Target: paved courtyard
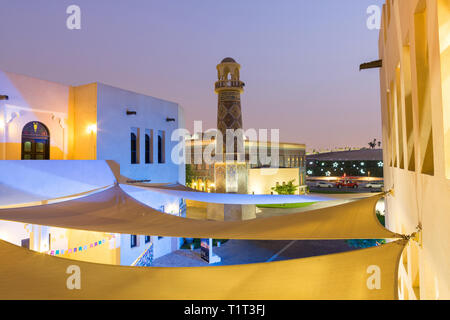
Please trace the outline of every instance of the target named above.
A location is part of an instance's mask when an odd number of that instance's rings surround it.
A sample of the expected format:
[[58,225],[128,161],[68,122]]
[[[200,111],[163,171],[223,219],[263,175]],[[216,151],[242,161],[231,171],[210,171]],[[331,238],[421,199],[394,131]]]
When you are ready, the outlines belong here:
[[[348,251],[353,249],[348,246],[344,240],[295,240],[291,241],[287,240],[280,241],[258,240],[230,240],[219,247],[214,247],[214,253],[218,255],[222,258],[222,262],[210,265],[229,265],[276,261],[314,256]],[[209,266],[206,262],[201,259],[200,254],[200,249],[196,249],[192,251],[187,249],[182,249],[154,260],[153,266],[158,267],[188,267]]]
[[[336,253],[353,250],[344,240],[284,240],[280,241],[262,240],[230,240],[218,247],[214,247],[214,253],[220,256],[222,261],[213,265],[227,265],[255,263],[300,258]],[[301,212],[343,204],[356,199],[375,195],[372,193],[343,193],[339,194],[326,194],[331,198],[336,199],[330,201],[318,202],[303,208],[282,209],[272,208],[257,208],[256,214],[256,218],[263,218]],[[201,259],[200,254],[200,249],[191,250],[187,249],[181,249],[154,260],[153,266],[158,267],[186,267],[209,266],[206,262]],[[206,219],[206,208],[200,208],[190,207],[188,217],[196,219]]]

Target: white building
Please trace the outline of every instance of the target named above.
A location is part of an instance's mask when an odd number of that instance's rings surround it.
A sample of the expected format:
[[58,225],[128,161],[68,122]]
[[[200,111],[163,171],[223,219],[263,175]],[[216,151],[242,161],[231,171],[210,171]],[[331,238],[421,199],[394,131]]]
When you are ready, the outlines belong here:
[[[182,108],[176,103],[98,83],[76,86],[60,84],[0,70],[0,160],[108,160],[109,166],[120,169],[116,174],[129,181],[146,181],[154,183],[185,183],[185,166],[174,163],[171,158],[171,151],[179,142],[170,139],[174,130],[185,127]],[[86,161],[53,161],[38,163],[34,161],[0,161],[1,176],[0,181],[0,206],[51,199],[103,187],[115,179],[108,176],[106,162]],[[129,265],[148,247],[149,239],[142,235],[132,239],[131,235],[120,235],[120,241],[115,244],[116,249],[120,247],[120,256],[117,251],[114,258],[108,257],[106,261]],[[159,210],[179,214],[179,199],[162,196],[155,197],[148,191],[130,187],[126,191],[145,203]],[[11,241],[20,245],[26,234],[34,233],[29,239],[29,247],[43,252],[46,240],[48,247],[53,247],[51,241],[52,228],[38,228],[28,226],[24,234],[11,240],[12,232],[8,232]],[[155,258],[179,248],[179,239],[152,237]],[[0,236],[13,228],[10,222],[0,222]],[[85,235],[82,231],[77,235],[72,232],[70,242],[80,242]],[[37,239],[46,239],[42,245]]]

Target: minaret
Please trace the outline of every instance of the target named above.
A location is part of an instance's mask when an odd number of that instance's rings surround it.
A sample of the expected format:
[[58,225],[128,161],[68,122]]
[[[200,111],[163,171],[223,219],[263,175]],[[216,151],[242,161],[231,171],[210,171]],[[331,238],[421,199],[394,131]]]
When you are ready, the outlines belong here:
[[[224,157],[223,162],[215,162],[215,178],[216,192],[223,193],[247,193],[247,178],[248,174],[247,165],[245,161],[245,149],[243,139],[234,139],[234,150],[226,150],[226,137],[227,129],[237,130],[243,129],[242,122],[241,100],[240,96],[243,91],[244,84],[240,79],[240,65],[232,58],[224,58],[217,66],[218,79],[215,83],[215,91],[218,95],[217,129],[223,134],[223,147]],[[238,155],[239,150],[238,145],[240,142],[243,153]]]
[[[224,150],[226,145],[226,130],[231,129],[235,130],[239,129],[243,129],[242,122],[242,116],[240,95],[243,91],[244,83],[240,79],[239,72],[240,66],[233,58],[229,58],[222,59],[221,63],[217,65],[218,76],[218,80],[215,84],[215,91],[218,95],[217,129],[222,133]],[[237,160],[236,158],[229,160]],[[236,148],[234,152],[236,155]]]

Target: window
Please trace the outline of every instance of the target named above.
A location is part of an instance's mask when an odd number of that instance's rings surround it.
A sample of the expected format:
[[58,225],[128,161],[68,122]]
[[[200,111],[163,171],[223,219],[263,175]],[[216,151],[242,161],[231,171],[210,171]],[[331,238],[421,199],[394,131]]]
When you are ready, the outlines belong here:
[[139,144],[140,146],[139,139],[139,128],[133,128],[131,129],[130,142],[131,160],[131,164],[138,164],[140,159]]
[[21,246],[26,248],[29,249],[30,249],[30,238],[25,238],[27,239],[22,239],[21,242]]
[[162,130],[158,131],[158,163],[165,163],[165,131],[160,131]]
[[450,105],[450,31],[449,27],[450,17],[450,8],[447,0],[438,0],[438,12],[440,47],[441,69],[442,100],[442,107],[444,127],[444,146],[445,168],[445,175],[447,179],[450,179]]
[[403,134],[403,116],[402,103],[401,80],[401,74],[400,65],[396,69],[396,81],[395,85],[396,91],[395,90],[396,100],[396,116],[398,144],[398,158],[399,162],[398,164],[400,169],[404,169],[404,151],[403,145],[404,147]]
[[414,18],[415,36],[415,46],[418,98],[419,137],[420,155],[421,173],[430,175],[434,175],[434,156],[433,145],[432,122],[431,93],[430,75],[428,34],[427,21],[427,9],[419,7],[422,2],[420,2]]
[[145,236],[145,243],[149,243],[151,240],[151,236]]
[[137,158],[136,154],[137,152],[137,138],[135,134],[133,133],[131,133],[131,164],[136,164],[137,162]]
[[145,134],[145,163],[150,163],[150,136],[147,134]]
[[132,248],[137,246],[137,235],[131,235],[130,240],[130,247]]
[[414,136],[413,113],[412,97],[411,76],[411,55],[410,46],[408,45],[403,47],[403,62],[402,66],[404,83],[404,89],[405,117],[406,139],[406,154],[407,158],[405,159],[406,163],[405,164],[409,171],[415,171],[415,155]]
[[391,81],[390,86],[389,102],[388,107],[388,112],[390,120],[390,132],[392,156],[392,161],[393,159],[392,166],[397,168],[398,164],[397,159],[398,154],[397,150],[397,140],[398,142],[397,135],[397,128],[398,124],[395,120],[395,108],[396,110],[395,96],[394,91],[395,93],[395,86],[394,81]]
[[149,163],[153,163],[153,130],[150,130],[146,129],[145,136],[145,163],[147,164]]

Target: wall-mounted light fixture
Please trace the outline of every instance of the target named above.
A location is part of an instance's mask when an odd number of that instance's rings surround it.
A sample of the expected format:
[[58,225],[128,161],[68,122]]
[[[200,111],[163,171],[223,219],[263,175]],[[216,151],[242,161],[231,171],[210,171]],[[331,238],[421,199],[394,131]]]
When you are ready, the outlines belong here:
[[167,122],[173,122],[177,119],[173,118],[168,118],[167,116],[166,121]]
[[5,95],[0,95],[0,100],[9,100],[9,96]]
[[377,68],[381,68],[383,64],[382,61],[383,60],[376,60],[374,61],[373,61],[361,64],[359,68],[360,71],[363,70]]
[[134,111],[127,110],[126,113],[128,115],[136,115],[137,113],[138,112]]
[[17,112],[11,112],[8,118],[8,115],[6,119],[6,124],[7,124],[11,123],[14,119],[19,118],[20,114]]
[[96,133],[97,131],[97,125],[95,124],[90,124],[92,125],[88,125],[86,131],[87,129],[87,133],[92,134],[92,133]]

